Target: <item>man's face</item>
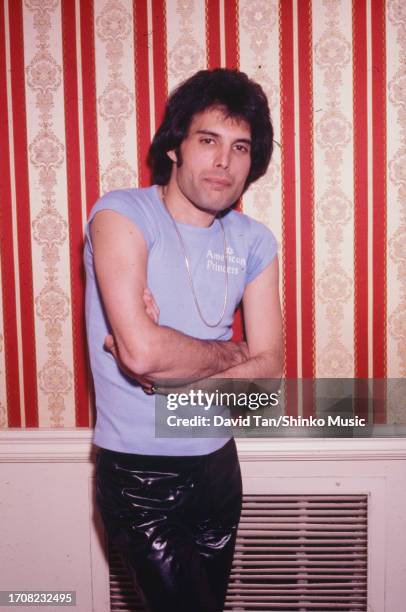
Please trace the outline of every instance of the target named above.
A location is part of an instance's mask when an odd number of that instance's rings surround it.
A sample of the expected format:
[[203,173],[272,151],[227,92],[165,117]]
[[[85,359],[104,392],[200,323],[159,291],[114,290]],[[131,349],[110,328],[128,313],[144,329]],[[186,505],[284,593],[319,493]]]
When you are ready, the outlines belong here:
[[[171,183],[175,182],[179,195],[201,210],[216,214],[232,205],[241,196],[251,165],[251,131],[249,126],[245,121],[226,117],[221,108],[209,108],[193,117],[186,137],[180,146],[181,165],[174,164],[171,179]],[[177,161],[175,150],[167,153],[173,161]]]

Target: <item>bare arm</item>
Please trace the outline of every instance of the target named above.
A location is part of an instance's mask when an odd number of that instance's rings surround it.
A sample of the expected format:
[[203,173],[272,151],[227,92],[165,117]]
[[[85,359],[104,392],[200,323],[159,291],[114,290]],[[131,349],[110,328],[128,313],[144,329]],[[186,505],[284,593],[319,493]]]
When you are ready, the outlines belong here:
[[125,217],[113,211],[105,210],[96,214],[91,225],[91,234],[96,274],[104,305],[113,333],[119,359],[129,371],[151,379],[160,378],[186,378],[194,380],[210,376],[247,360],[248,352],[245,343],[198,340],[170,328],[157,325],[147,313],[143,297],[146,286],[147,250],[145,242],[140,230]]
[[250,357],[247,361],[229,368],[215,376],[219,378],[272,378],[279,379],[283,372],[283,343],[282,318],[279,294],[279,283],[278,260],[276,256],[271,264],[250,283],[246,287],[243,298],[243,305],[244,321]]
[[283,370],[283,330],[279,291],[278,259],[276,257],[271,264],[246,287],[243,298],[244,314],[244,320],[250,356],[244,363],[231,367],[208,378],[200,380],[198,384],[188,384],[179,386],[175,389],[168,385],[166,381],[158,382],[159,393],[180,392],[186,392],[197,387],[207,392],[218,390],[220,383],[224,379],[247,379],[254,380],[264,379],[268,380],[267,391],[278,390]]

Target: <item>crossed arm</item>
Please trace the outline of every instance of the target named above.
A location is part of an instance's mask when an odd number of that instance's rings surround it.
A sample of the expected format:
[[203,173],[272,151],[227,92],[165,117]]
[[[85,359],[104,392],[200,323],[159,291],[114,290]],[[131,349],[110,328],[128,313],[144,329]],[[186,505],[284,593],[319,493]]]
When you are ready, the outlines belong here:
[[158,325],[146,310],[145,299],[147,260],[147,249],[141,231],[125,217],[113,211],[104,210],[95,215],[90,228],[93,247],[96,274],[104,305],[114,336],[113,352],[122,366],[142,382],[168,378],[196,380],[212,376],[250,378],[280,378],[282,371],[282,323],[278,291],[278,267],[276,259],[255,279],[246,288],[243,299],[247,343],[199,340],[168,327]]

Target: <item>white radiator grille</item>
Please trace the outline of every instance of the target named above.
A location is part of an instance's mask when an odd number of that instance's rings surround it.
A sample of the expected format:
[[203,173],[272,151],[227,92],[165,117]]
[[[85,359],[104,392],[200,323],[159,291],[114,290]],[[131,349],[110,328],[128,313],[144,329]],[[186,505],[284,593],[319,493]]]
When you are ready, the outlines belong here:
[[338,496],[318,495],[286,496],[264,495],[246,495],[244,499],[242,516],[225,610],[250,612],[267,610],[272,611],[367,611],[367,497],[360,495]]
[[[367,495],[338,495],[245,495],[225,610],[236,612],[330,612],[367,612]],[[111,612],[144,612],[144,608],[136,597],[117,553],[110,549],[110,576]]]

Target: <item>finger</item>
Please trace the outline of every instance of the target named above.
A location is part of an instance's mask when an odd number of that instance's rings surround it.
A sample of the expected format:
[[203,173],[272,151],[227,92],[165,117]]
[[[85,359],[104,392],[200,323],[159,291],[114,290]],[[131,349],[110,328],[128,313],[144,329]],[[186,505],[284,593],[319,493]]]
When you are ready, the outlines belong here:
[[155,323],[158,323],[160,311],[154,299],[149,296],[150,295],[145,294],[144,297],[144,303],[146,307],[146,312]]
[[115,346],[113,346],[112,348],[111,346],[110,352],[117,361],[118,359],[118,355],[117,350]]
[[156,323],[158,322],[158,318],[156,310],[152,307],[154,306],[148,304],[147,306],[146,304],[146,312],[149,317]]
[[148,302],[149,303],[153,300],[153,296],[150,290],[149,289],[145,289],[143,294],[144,302]]
[[155,303],[153,304],[152,304],[150,308],[154,315],[154,319],[157,324],[159,320],[159,316],[160,312],[159,309],[156,305]]
[[155,319],[158,315],[159,317],[159,312],[155,303],[151,296],[146,293],[145,292],[143,297],[144,301],[144,304],[148,313],[148,314],[153,313],[153,314],[152,318]]
[[146,288],[144,291],[144,299],[149,302],[148,303],[152,305],[159,311],[159,309],[155,299],[150,289]]
[[152,295],[149,299],[149,305],[153,310],[157,319],[159,318],[160,311],[158,305]]
[[110,334],[106,336],[104,342],[104,346],[106,350],[110,350],[115,346],[115,342],[114,337]]
[[153,309],[149,308],[147,308],[146,311],[147,314],[154,323],[158,323],[158,319],[157,314]]

